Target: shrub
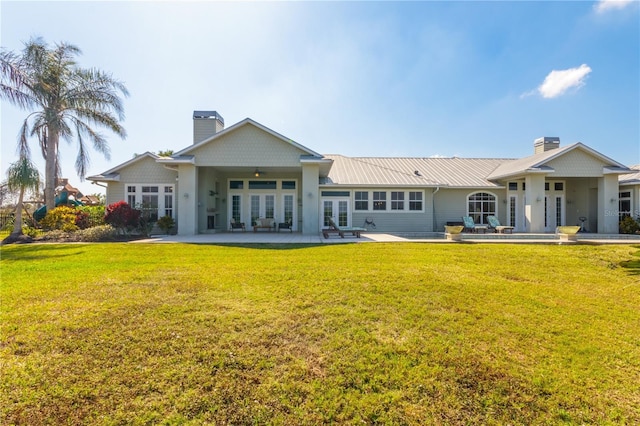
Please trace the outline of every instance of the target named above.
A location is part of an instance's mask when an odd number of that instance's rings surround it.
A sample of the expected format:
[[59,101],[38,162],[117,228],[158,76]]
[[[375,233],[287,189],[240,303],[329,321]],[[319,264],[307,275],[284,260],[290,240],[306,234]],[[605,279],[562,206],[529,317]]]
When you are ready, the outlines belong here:
[[175,226],[175,222],[173,218],[170,216],[164,216],[160,218],[159,218],[157,222],[158,227],[165,233],[168,234],[170,229],[171,229]]
[[129,204],[124,201],[118,201],[120,202],[113,203],[106,207],[106,211],[104,219],[106,223],[112,226],[121,232],[125,233],[139,227],[140,223],[140,219],[141,211],[132,208]]
[[55,230],[60,230],[66,232],[71,232],[75,231],[79,228],[76,224],[76,213],[74,208],[66,206],[60,206],[48,212],[40,222],[40,224],[44,230],[48,231]]
[[89,214],[79,209],[75,209],[76,218],[75,221],[76,226],[80,229],[85,229],[90,227],[91,226]]
[[622,234],[637,234],[640,230],[640,219],[637,220],[629,216],[625,217],[619,223],[619,232]]
[[102,225],[96,226],[75,232],[75,238],[77,241],[88,242],[95,242],[112,241],[116,237],[117,231],[113,226],[109,225]]
[[86,214],[86,219],[89,225],[84,228],[99,226],[105,224],[105,205],[100,205],[96,206],[79,206],[75,209]]

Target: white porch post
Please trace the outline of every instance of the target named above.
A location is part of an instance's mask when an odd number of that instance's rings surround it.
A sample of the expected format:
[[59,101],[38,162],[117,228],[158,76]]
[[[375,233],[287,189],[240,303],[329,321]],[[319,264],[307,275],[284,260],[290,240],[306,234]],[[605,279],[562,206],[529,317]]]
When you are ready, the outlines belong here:
[[193,235],[197,234],[197,220],[198,208],[197,179],[196,166],[189,164],[180,164],[178,171],[178,190],[176,194],[178,209],[178,235]]
[[618,178],[617,174],[605,174],[602,178],[598,178],[598,216],[597,233],[617,234],[619,231],[619,218],[618,211],[619,207],[618,200],[619,193]]
[[530,174],[525,177],[525,213],[526,225],[525,223],[526,232],[535,233],[545,233],[545,210],[544,206],[545,192],[544,188],[545,180],[545,175],[541,174]]
[[301,194],[302,208],[302,234],[318,234],[319,232],[319,181],[319,165],[312,163],[302,163],[302,190]]

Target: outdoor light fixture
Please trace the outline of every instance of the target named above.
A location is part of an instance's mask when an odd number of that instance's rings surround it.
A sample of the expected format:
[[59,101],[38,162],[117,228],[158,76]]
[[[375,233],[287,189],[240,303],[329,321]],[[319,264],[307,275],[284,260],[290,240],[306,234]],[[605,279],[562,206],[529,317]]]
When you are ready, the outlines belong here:
[[254,174],[255,177],[260,177],[261,173],[259,170],[259,169],[256,168]]

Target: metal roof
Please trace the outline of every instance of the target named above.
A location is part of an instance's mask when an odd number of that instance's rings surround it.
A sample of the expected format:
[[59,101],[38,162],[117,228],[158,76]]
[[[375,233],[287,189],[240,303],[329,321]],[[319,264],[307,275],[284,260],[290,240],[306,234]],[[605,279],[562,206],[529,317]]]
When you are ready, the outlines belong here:
[[414,186],[482,187],[493,188],[501,186],[485,178],[496,168],[506,161],[512,161],[507,159],[447,158],[421,158],[373,157],[347,157],[339,155],[324,155],[334,162],[327,178],[320,182],[325,185],[390,186]]
[[619,184],[621,185],[640,184],[640,164],[629,167],[633,172],[628,174],[624,174],[619,176]]

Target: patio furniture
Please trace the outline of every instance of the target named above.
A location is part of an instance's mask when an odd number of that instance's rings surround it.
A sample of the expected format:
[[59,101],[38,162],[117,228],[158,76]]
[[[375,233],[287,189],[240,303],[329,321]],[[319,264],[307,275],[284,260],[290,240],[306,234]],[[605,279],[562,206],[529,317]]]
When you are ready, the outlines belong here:
[[463,216],[462,218],[464,227],[463,232],[477,232],[476,225],[472,217],[470,216]]
[[253,231],[256,232],[260,229],[266,229],[270,232],[275,229],[275,220],[272,218],[259,218],[255,220],[255,223],[253,227]]
[[492,229],[496,231],[494,232],[501,233],[513,233],[514,226],[505,226],[501,225],[497,217],[492,215],[491,215],[486,217],[489,223],[489,229]]
[[232,232],[237,229],[239,229],[243,231],[243,232],[246,231],[246,230],[244,222],[237,222],[232,218],[230,222],[230,231]]
[[289,220],[278,224],[278,232],[282,229],[289,229],[290,232],[292,232],[292,222],[293,221]]
[[340,227],[336,225],[332,218],[328,217],[327,216],[327,220],[329,224],[329,228],[322,229],[322,233],[325,239],[329,237],[330,234],[338,234],[342,238],[344,238],[345,233],[351,233],[351,235],[360,238],[362,232],[367,230],[365,228],[357,227]]

